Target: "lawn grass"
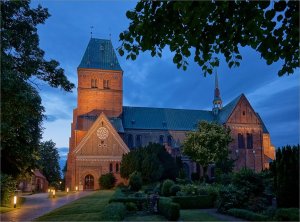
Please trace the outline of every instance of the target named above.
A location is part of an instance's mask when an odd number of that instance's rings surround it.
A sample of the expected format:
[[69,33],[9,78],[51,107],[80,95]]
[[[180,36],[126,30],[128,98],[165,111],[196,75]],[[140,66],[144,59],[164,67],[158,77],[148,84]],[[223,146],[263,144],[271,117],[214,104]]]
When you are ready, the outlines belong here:
[[35,220],[38,221],[99,221],[101,218],[101,213],[105,205],[107,205],[109,200],[114,192],[115,191],[111,191],[103,190],[77,200],[69,204],[63,206],[40,217]]
[[124,219],[124,221],[166,221],[168,220],[164,217],[160,215],[131,215],[133,216],[129,216]]
[[15,210],[21,207],[24,202],[25,202],[25,198],[23,197],[18,197],[16,208],[13,207],[13,204],[2,206],[0,206],[0,212],[1,214],[4,213]]
[[180,219],[178,220],[185,221],[220,221],[219,219],[213,216],[208,213],[195,209],[191,210],[180,210]]

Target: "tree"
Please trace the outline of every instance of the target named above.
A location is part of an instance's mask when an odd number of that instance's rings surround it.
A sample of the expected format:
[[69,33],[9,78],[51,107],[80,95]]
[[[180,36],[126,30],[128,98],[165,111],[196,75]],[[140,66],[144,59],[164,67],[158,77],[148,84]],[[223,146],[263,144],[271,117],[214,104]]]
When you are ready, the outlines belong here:
[[37,162],[39,154],[37,148],[38,148],[42,132],[41,127],[44,109],[41,104],[41,99],[36,90],[31,85],[24,81],[18,76],[16,76],[12,71],[4,70],[1,74],[1,152],[1,172],[6,174],[11,175],[15,178],[19,175],[29,173],[37,167]]
[[222,161],[223,159],[228,157],[228,146],[232,139],[230,135],[230,129],[216,123],[210,123],[205,121],[201,121],[198,125],[198,129],[196,131],[188,132],[185,140],[183,144],[183,153],[189,157],[193,161],[203,166],[205,176],[207,169],[208,165],[213,163]]
[[175,179],[178,175],[178,168],[175,161],[169,153],[165,149],[163,145],[151,143],[148,146],[134,150],[128,153],[123,155],[121,164],[120,173],[123,178],[129,178],[130,174],[138,170],[141,174],[143,181],[147,183],[153,182],[165,179]]
[[235,66],[239,66],[242,56],[238,48],[248,46],[257,51],[268,65],[283,59],[283,66],[278,72],[279,77],[285,74],[292,74],[299,65],[299,3],[296,1],[192,1],[188,2],[172,1],[148,1],[139,1],[134,10],[127,11],[126,15],[130,22],[128,29],[119,35],[122,44],[119,48],[119,54],[123,56],[125,50],[127,54],[127,59],[135,60],[141,51],[150,51],[152,56],[162,56],[162,49],[169,45],[170,50],[175,53],[173,60],[177,67],[186,70],[188,65],[187,58],[194,54],[194,61],[201,67],[205,74],[212,74],[213,67],[219,67],[219,60],[217,55],[224,55],[229,67]]
[[55,147],[56,145],[52,140],[44,142],[41,142],[39,149],[40,161],[39,159],[38,163],[44,175],[47,179],[50,185],[51,184],[56,184],[60,181],[61,177],[60,171],[59,160],[59,156],[57,148]]
[[276,194],[278,207],[295,207],[299,208],[299,145],[295,146],[291,146],[287,145],[287,146],[277,149],[276,154],[276,160],[270,165],[270,169],[273,175],[274,179],[274,189]]
[[46,9],[39,6],[33,9],[30,8],[30,1],[21,0],[13,1],[3,0],[1,3],[1,43],[1,172],[6,173],[15,177],[24,172],[29,172],[37,166],[38,152],[38,148],[42,132],[41,124],[43,119],[44,108],[41,104],[41,99],[37,91],[33,82],[34,78],[47,82],[51,87],[59,87],[67,91],[71,91],[75,84],[70,83],[64,73],[63,69],[59,67],[59,63],[55,60],[47,61],[44,57],[44,51],[39,48],[39,38],[37,32],[37,25],[43,24],[50,15]]

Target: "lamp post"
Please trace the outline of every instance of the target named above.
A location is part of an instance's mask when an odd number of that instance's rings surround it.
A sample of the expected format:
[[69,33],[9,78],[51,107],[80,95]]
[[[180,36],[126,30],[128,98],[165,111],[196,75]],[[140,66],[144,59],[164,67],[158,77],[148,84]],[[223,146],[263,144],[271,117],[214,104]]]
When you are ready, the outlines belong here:
[[14,206],[14,208],[16,208],[17,200],[17,196],[15,195],[13,200]]
[[52,197],[55,198],[55,189],[53,189],[52,192]]
[[254,173],[256,169],[255,163],[256,159],[255,161],[256,154],[255,156],[255,150],[253,150],[254,160]]
[[67,186],[66,192],[68,193],[69,192],[69,188]]
[[78,190],[78,186],[75,187],[76,193]]

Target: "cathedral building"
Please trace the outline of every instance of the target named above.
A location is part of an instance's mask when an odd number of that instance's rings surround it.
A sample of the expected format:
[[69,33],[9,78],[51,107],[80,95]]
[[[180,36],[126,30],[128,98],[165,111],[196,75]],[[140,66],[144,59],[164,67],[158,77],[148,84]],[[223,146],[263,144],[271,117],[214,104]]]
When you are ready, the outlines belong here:
[[[69,148],[66,177],[66,186],[71,190],[90,190],[99,189],[98,181],[101,175],[110,172],[114,173],[118,181],[122,181],[120,174],[120,163],[123,155],[133,149],[144,146],[151,142],[163,144],[167,151],[174,156],[181,155],[180,148],[187,132],[196,129],[199,121],[204,120],[221,124],[230,128],[233,141],[229,146],[231,158],[235,159],[235,171],[245,166],[258,172],[268,167],[270,161],[275,158],[275,149],[271,143],[269,133],[258,113],[253,108],[244,94],[239,95],[229,103],[223,106],[216,74],[215,90],[212,110],[195,110],[160,108],[123,106],[123,73],[110,40],[91,38],[89,42],[81,62],[78,67],[78,92],[77,107],[73,111],[73,121],[71,125],[71,136],[69,140]],[[184,167],[189,176],[193,172],[201,172],[201,167],[183,156]]]

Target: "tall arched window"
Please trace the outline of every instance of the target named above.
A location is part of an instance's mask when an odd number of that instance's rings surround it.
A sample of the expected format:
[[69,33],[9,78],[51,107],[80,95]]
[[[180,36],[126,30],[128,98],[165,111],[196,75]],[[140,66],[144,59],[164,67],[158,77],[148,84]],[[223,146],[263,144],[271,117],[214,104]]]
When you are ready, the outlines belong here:
[[110,163],[109,168],[109,172],[111,172],[112,174],[113,170],[113,165],[114,164]]
[[133,148],[133,138],[132,134],[128,134],[127,143],[128,141],[128,146],[129,148]]
[[241,149],[245,148],[244,138],[243,134],[239,133],[238,136],[238,148],[242,148]]
[[253,135],[249,133],[247,133],[247,147],[248,149],[252,149],[253,147]]
[[167,138],[167,142],[168,146],[172,146],[172,136],[170,134]]
[[136,138],[136,147],[142,147],[142,139],[141,135],[137,135]]
[[116,163],[116,173],[120,172],[119,171],[119,163]]
[[165,136],[161,135],[159,137],[159,144],[162,145],[163,145],[164,141],[164,137]]

